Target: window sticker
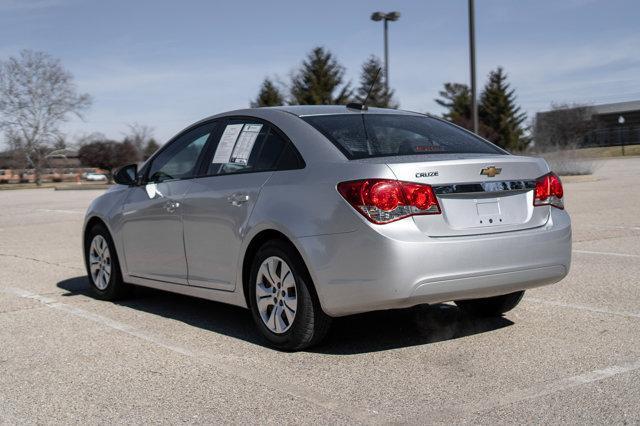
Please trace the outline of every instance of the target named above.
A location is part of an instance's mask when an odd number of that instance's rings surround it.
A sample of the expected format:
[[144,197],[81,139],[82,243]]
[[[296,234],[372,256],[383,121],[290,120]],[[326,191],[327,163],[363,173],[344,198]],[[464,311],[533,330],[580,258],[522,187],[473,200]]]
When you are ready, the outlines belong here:
[[244,124],[234,124],[232,125],[227,125],[220,139],[213,158],[212,163],[219,163],[224,164],[228,163],[241,130]]
[[237,140],[235,147],[231,156],[230,162],[236,164],[247,165],[252,150],[258,136],[263,126],[262,124],[245,124]]
[[157,195],[160,197],[164,197],[164,196],[160,191],[157,186],[156,183],[148,183],[145,187],[147,194],[150,199],[154,199]]

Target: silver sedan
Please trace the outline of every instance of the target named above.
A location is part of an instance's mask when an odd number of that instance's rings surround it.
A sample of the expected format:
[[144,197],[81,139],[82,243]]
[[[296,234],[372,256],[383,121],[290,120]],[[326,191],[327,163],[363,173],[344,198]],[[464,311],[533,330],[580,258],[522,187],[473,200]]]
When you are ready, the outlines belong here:
[[115,172],[116,183],[88,207],[84,230],[84,253],[92,290],[99,299],[112,300],[125,296],[134,284],[242,306],[250,309],[260,333],[275,347],[288,350],[302,349],[320,341],[329,329],[331,318],[362,312],[450,301],[474,315],[500,315],[517,306],[526,289],[559,281],[570,271],[571,225],[563,204],[563,185],[542,159],[513,155],[463,129],[431,116],[395,110],[338,106],[295,106],[240,110],[216,115],[190,126],[164,145],[143,166],[128,165]]

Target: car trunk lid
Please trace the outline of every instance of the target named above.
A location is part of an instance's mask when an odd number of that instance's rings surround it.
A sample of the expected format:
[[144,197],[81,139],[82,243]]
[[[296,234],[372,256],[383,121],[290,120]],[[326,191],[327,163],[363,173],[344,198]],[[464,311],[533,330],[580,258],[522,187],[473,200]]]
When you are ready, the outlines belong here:
[[492,155],[454,154],[452,155],[431,155],[427,161],[420,161],[422,156],[388,157],[384,160],[399,180],[428,184],[433,187],[442,211],[442,215],[430,215],[414,216],[413,219],[420,230],[429,236],[437,237],[473,235],[521,230],[545,225],[549,216],[549,206],[533,207],[533,194],[535,186],[535,180],[549,171],[546,162],[541,159],[509,155]]

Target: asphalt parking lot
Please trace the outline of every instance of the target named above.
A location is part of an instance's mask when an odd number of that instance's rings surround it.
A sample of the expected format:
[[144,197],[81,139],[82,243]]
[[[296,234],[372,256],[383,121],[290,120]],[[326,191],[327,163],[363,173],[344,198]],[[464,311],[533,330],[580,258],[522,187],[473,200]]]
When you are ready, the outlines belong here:
[[100,191],[0,190],[0,423],[211,423],[218,422],[355,423],[405,422],[410,423],[640,423],[640,157],[606,160],[592,177],[569,179],[565,182],[566,203],[574,225],[574,248],[571,274],[559,284],[529,291],[520,306],[502,318],[487,320],[471,318],[449,304],[347,317],[336,320],[326,344],[303,353],[282,353],[264,347],[246,310],[217,303],[150,290],[140,289],[132,298],[117,304],[93,300],[88,294],[80,247],[83,210]]

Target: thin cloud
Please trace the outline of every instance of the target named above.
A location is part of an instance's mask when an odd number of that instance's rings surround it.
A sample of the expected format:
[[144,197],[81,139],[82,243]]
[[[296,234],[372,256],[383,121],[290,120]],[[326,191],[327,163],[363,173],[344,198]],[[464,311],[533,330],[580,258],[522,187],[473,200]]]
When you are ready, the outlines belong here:
[[0,0],[0,11],[31,11],[35,10],[52,8],[67,4],[69,4],[69,0]]

